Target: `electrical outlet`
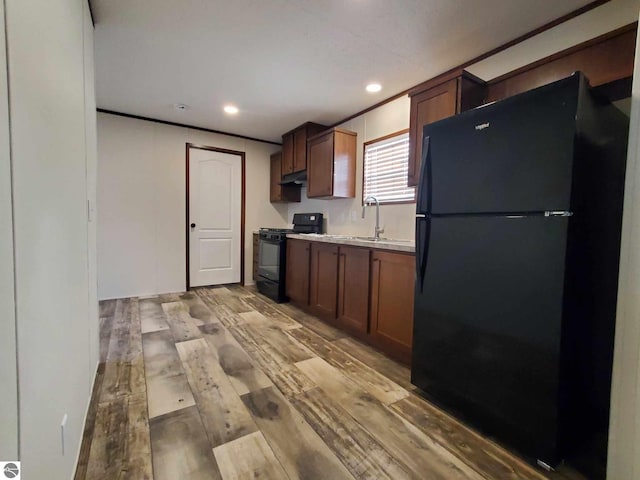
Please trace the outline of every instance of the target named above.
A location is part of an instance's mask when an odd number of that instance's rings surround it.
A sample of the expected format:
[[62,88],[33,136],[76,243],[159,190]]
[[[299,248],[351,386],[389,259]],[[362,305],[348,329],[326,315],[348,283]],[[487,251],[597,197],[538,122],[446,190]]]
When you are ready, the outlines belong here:
[[68,417],[69,416],[65,413],[63,417],[60,425],[61,431],[61,452],[64,457],[65,454],[65,430]]

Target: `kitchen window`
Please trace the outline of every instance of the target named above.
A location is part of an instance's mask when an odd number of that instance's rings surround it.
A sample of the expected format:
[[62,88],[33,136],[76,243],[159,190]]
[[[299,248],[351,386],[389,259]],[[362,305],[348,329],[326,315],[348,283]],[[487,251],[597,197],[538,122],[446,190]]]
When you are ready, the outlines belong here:
[[415,202],[415,188],[407,186],[409,145],[409,134],[407,129],[399,132],[364,143],[363,199],[369,196],[375,196],[381,204],[406,203]]

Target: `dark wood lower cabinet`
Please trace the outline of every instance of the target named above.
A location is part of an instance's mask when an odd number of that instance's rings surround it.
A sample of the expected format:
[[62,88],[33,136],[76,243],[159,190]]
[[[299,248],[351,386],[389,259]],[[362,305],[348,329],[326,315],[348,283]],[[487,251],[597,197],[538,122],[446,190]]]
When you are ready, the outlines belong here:
[[370,260],[371,251],[366,248],[340,246],[339,251],[338,286],[338,299],[337,322],[340,326],[355,333],[366,334],[368,330],[369,302]]
[[309,281],[310,249],[310,242],[308,241],[293,239],[287,239],[286,262],[286,295],[290,298],[291,302],[303,307],[307,306],[309,302]]
[[338,245],[326,243],[312,242],[311,249],[310,287],[309,304],[310,310],[319,317],[335,323],[337,311],[338,258]]
[[414,289],[414,273],[415,269],[414,256],[410,255],[374,250],[372,254],[370,324],[370,332],[372,339],[391,355],[407,363],[410,361],[412,345]]
[[412,344],[415,265],[413,254],[384,250],[294,239],[287,240],[286,292],[292,303],[328,322],[379,348],[383,352],[404,363],[410,363]]

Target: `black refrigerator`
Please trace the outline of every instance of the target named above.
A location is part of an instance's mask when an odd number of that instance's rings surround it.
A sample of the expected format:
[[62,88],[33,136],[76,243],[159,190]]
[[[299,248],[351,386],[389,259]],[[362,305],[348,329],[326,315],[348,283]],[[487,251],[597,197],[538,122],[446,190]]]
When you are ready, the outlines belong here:
[[535,464],[552,467],[564,458],[593,477],[603,477],[606,457],[624,179],[629,118],[592,93],[583,74],[576,73],[565,79],[423,127],[423,154],[416,213],[416,282],[411,381],[430,399],[497,440],[511,446]]

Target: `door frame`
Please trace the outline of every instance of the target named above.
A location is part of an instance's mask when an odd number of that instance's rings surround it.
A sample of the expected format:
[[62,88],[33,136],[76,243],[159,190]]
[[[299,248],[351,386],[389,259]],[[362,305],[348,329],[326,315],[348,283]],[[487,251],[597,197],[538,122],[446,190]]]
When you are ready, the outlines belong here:
[[245,251],[244,247],[245,241],[245,201],[246,191],[245,186],[246,182],[245,169],[246,160],[245,159],[245,152],[191,143],[186,143],[186,156],[185,169],[186,175],[185,179],[186,187],[185,233],[186,245],[186,290],[191,290],[190,279],[190,227],[189,210],[190,206],[189,197],[190,193],[189,176],[189,149],[193,148],[240,156],[241,164],[241,210],[240,243],[240,284],[244,286],[245,272]]

